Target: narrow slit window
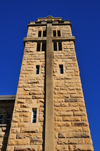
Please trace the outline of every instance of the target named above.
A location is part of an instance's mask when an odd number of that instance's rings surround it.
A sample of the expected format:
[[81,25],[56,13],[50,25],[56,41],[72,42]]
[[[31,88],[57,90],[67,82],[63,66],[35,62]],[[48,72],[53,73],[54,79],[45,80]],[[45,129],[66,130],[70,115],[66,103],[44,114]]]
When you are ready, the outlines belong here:
[[57,42],[54,42],[54,51],[57,51]]
[[42,51],[46,51],[46,42],[43,42],[42,45]]
[[41,31],[38,31],[38,37],[41,37]]
[[53,37],[56,37],[56,30],[53,30]]
[[0,124],[2,124],[3,118],[3,114],[0,114]]
[[46,31],[43,31],[43,37],[46,37]]
[[58,43],[59,47],[59,51],[62,51],[62,43],[60,42]]
[[32,112],[32,123],[36,123],[37,113],[37,109],[33,109]]
[[37,43],[37,51],[40,51],[40,43]]
[[6,124],[10,124],[11,118],[11,114],[7,113],[6,118]]
[[36,74],[39,74],[39,65],[36,65]]
[[58,37],[62,36],[61,35],[61,34],[60,30],[57,31]]
[[59,65],[59,68],[60,74],[63,74],[63,65]]

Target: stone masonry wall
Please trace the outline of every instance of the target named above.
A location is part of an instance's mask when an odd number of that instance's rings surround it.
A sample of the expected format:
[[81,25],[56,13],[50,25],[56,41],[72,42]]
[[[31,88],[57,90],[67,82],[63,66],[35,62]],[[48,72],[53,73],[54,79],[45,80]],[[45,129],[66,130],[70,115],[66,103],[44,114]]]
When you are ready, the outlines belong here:
[[[82,89],[79,72],[74,46],[74,42],[70,41],[63,41],[62,44],[63,50],[61,51],[54,51],[54,69],[53,73],[54,77],[54,111],[55,131],[55,151],[91,151],[93,150],[92,143],[88,121],[86,111]],[[64,74],[60,74],[59,69],[59,64],[63,65]]]
[[6,120],[7,114],[8,112],[11,116],[12,115],[14,103],[14,101],[9,101],[11,100],[7,101],[3,100],[4,101],[0,101],[0,114],[3,114],[3,117],[2,124],[0,124],[0,151],[6,151],[6,148],[9,134],[10,126],[10,121],[9,124],[6,124]]
[[60,30],[61,32],[61,36],[64,37],[68,36],[72,36],[71,30],[71,26],[69,25],[63,25],[65,26],[61,25],[59,26],[53,26],[53,30]]
[[[28,151],[26,150],[35,151],[42,151],[43,149],[43,135],[44,115],[44,77],[45,71],[44,73],[45,65],[45,52],[38,52],[36,51],[37,43],[35,42],[26,42],[25,44],[25,48],[23,58],[21,70],[19,80],[16,98],[13,115],[11,126],[9,139],[7,149],[7,151]],[[33,109],[36,108],[37,110],[37,119],[36,123],[33,123],[31,122],[32,118],[32,109]],[[36,65],[39,65],[40,67],[40,73],[38,74],[36,74]],[[36,30],[35,28],[34,31]]]
[[38,31],[40,30],[41,31],[46,30],[46,26],[40,26],[32,27],[34,26],[29,26],[28,29],[27,37],[38,37]]

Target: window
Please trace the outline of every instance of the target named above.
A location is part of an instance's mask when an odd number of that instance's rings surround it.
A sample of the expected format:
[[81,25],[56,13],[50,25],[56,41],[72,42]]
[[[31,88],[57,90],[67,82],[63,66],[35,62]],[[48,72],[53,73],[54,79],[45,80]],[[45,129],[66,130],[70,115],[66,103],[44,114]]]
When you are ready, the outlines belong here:
[[40,51],[40,43],[37,43],[37,51]]
[[41,37],[41,31],[38,31],[38,37]]
[[58,30],[57,33],[58,37],[61,36],[60,30]]
[[37,51],[46,51],[46,42],[45,41],[43,42],[38,42],[37,45]]
[[54,51],[57,51],[57,42],[54,42]]
[[62,51],[62,42],[54,42],[54,51]]
[[43,37],[46,37],[46,31],[43,31]]
[[53,36],[56,37],[56,30],[53,30]]
[[36,123],[37,111],[37,109],[33,109],[32,112],[32,123]]
[[59,49],[60,52],[62,49],[62,43],[60,42],[58,43]]
[[63,74],[63,65],[59,65],[59,68],[60,74]]
[[46,42],[43,42],[42,45],[42,51],[46,51]]
[[39,65],[36,65],[36,74],[39,74]]
[[6,124],[10,124],[11,116],[11,114],[7,113],[6,118]]
[[3,116],[3,114],[0,114],[0,124],[2,124]]
[[38,37],[46,37],[46,30],[42,31],[38,31]]
[[53,30],[53,37],[57,37],[55,36],[60,37],[61,35],[61,31],[59,30]]

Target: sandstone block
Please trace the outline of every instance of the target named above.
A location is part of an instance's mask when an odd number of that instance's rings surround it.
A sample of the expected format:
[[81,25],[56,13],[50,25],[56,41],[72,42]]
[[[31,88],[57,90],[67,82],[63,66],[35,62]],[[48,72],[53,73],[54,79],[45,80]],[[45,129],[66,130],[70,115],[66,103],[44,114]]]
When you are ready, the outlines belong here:
[[31,139],[30,142],[31,145],[41,145],[43,142],[43,140],[41,139]]
[[26,123],[18,123],[18,127],[26,127]]
[[57,151],[68,151],[68,145],[57,145],[56,148]]
[[14,146],[7,146],[7,151],[14,151]]
[[79,112],[74,112],[74,116],[86,116],[86,112],[82,112],[78,111]]
[[61,132],[69,132],[67,133],[76,132],[82,132],[82,127],[61,127],[60,130],[61,128]]
[[37,151],[37,146],[35,145],[19,145],[14,147],[14,151]]
[[66,138],[66,133],[58,133],[58,138]]
[[60,111],[55,111],[55,115],[60,116],[73,116],[73,112],[67,111],[69,112],[65,111],[62,111],[58,112]]
[[72,126],[88,126],[88,122],[72,122]]
[[76,145],[74,149],[76,151],[80,150],[81,151],[93,151],[93,149],[92,145]]
[[63,121],[80,121],[81,119],[81,118],[77,116],[75,116],[65,117],[67,116],[63,117]]
[[62,145],[68,144],[68,139],[58,139],[57,142],[57,144]]
[[14,145],[29,145],[30,144],[30,140],[28,139],[16,139],[14,140],[9,140],[8,143],[9,146]]
[[11,128],[11,133],[20,133],[20,128]]
[[78,142],[79,141],[75,138],[71,138],[69,139],[68,140],[68,144],[77,144]]
[[16,134],[12,134],[10,133],[9,139],[16,139]]
[[29,127],[27,128],[21,128],[21,133],[38,133],[39,132],[39,128],[35,127]]
[[83,127],[83,132],[90,132],[89,127]]
[[12,123],[12,128],[17,127],[18,127],[18,123]]
[[56,122],[56,126],[58,127],[61,126],[59,127],[64,127],[65,125],[65,127],[69,126],[67,127],[71,126],[71,123],[69,122]]
[[18,123],[19,122],[19,118],[17,117],[13,117],[12,122],[14,123]]
[[84,140],[85,144],[89,144],[92,145],[92,141],[91,138],[84,138]]
[[62,121],[62,117],[55,117],[55,121]]
[[84,138],[78,138],[78,144],[86,144],[84,142]]
[[82,116],[81,119],[83,121],[87,121],[87,119],[88,121],[87,116]]

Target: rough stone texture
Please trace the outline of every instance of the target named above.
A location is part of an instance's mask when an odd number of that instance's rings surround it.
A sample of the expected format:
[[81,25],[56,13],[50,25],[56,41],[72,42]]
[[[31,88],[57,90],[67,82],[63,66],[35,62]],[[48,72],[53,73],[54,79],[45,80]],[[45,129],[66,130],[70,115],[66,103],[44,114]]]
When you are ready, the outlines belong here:
[[[42,26],[41,28],[41,26],[37,26],[35,27],[29,26],[28,29],[27,37],[38,37],[38,31],[40,30],[41,31],[46,30],[46,26]],[[43,35],[43,33],[41,34]],[[44,36],[42,36],[42,37],[43,37]]]
[[[12,147],[12,151],[15,150],[29,150],[31,148],[30,150],[36,150],[39,148],[39,150],[42,150],[43,148],[43,136],[44,116],[44,80],[45,80],[44,76],[45,72],[44,73],[45,65],[45,52],[41,51],[42,52],[38,52],[36,51],[37,43],[35,42],[26,42],[25,44],[25,48],[23,58],[18,85],[14,109],[11,126],[8,144],[7,151],[10,150],[9,147]],[[36,123],[33,123],[31,122],[32,118],[32,110],[33,108],[37,108],[37,119]],[[36,65],[40,65],[40,69],[39,74],[36,74]],[[28,36],[30,32],[30,28],[28,31]],[[43,28],[42,27],[38,29],[45,29]],[[35,29],[31,31],[36,31],[36,29]],[[31,33],[31,34],[35,36],[35,34]],[[30,147],[29,146],[26,145],[30,145]]]
[[69,25],[62,25],[58,26],[53,26],[53,30],[57,30],[55,31],[60,30],[61,32],[61,37],[72,36],[71,31],[71,26]]
[[[58,151],[66,150],[71,151],[79,151],[77,150],[84,151],[93,151],[92,143],[90,133],[87,117],[82,88],[80,78],[76,55],[75,53],[74,42],[70,41],[63,41],[62,44],[62,51],[54,51],[54,68],[53,72],[54,82],[54,106],[55,134],[55,150]],[[64,73],[60,75],[59,66],[61,63],[63,66]],[[58,27],[54,29],[59,29],[59,27]]]
[[[34,40],[26,41],[21,70],[18,85],[14,109],[9,138],[8,142],[7,151],[49,151],[44,149],[45,143],[46,143],[52,146],[54,143],[54,147],[51,151],[93,151],[92,143],[86,111],[82,89],[77,61],[74,46],[74,42],[69,40],[65,40],[61,41],[62,43],[62,51],[56,50],[58,51],[54,51],[54,47],[52,37],[50,38],[51,43],[51,47],[52,55],[47,56],[49,57],[53,56],[52,60],[53,68],[53,95],[48,92],[49,96],[54,96],[53,97],[50,103],[53,101],[54,106],[53,107],[48,105],[49,109],[54,107],[54,112],[52,118],[54,115],[54,131],[52,131],[52,135],[47,135],[54,139],[54,141],[49,142],[50,138],[48,136],[46,142],[44,136],[46,136],[44,128],[44,122],[46,125],[46,119],[44,115],[51,114],[46,109],[45,101],[46,84],[45,83],[46,79],[45,66],[46,57],[45,52],[41,51],[37,52],[37,43],[35,38],[38,38],[38,31],[41,30],[43,35],[43,30],[47,29],[42,22],[38,24],[36,21],[35,25],[28,26],[28,30],[27,37],[29,38],[33,37]],[[65,37],[72,36],[71,29],[70,25],[63,25],[59,23],[59,26],[55,25],[52,25],[52,34],[54,30],[61,30],[61,37]],[[37,119],[36,123],[31,123],[32,113],[32,109],[37,107]],[[40,73],[36,75],[36,65],[40,65]],[[63,65],[63,74],[60,74],[59,69],[59,65]],[[46,18],[49,22],[47,24],[51,23],[51,19]],[[58,48],[59,41],[57,41],[57,46]],[[48,128],[47,133],[51,132]],[[39,39],[42,44],[43,39],[42,37],[42,41]],[[46,101],[50,101],[50,99],[46,100]],[[4,135],[1,133],[2,137]],[[56,23],[60,21],[56,21]],[[49,126],[49,119],[48,124]],[[53,110],[50,111],[53,112]]]

